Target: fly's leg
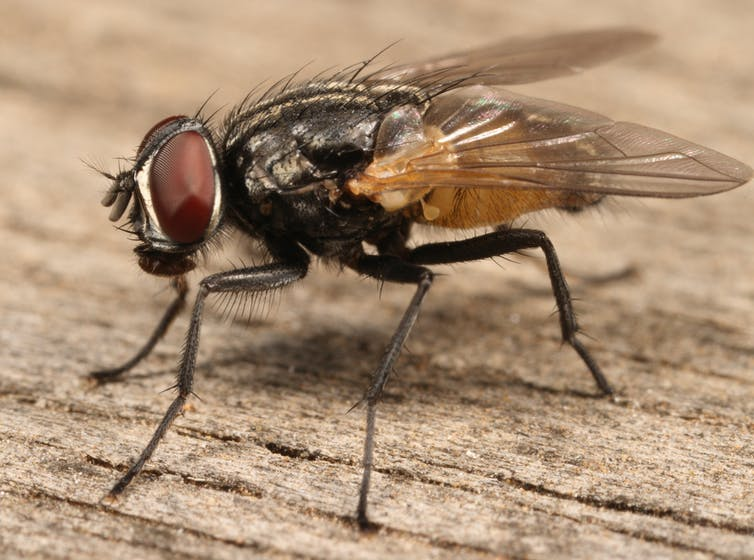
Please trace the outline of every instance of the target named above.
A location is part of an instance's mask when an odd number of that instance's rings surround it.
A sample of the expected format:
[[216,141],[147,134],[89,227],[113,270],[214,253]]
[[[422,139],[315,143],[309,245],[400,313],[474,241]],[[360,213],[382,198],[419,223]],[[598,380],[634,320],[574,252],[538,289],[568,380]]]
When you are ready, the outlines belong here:
[[176,290],[176,296],[164,313],[160,321],[142,348],[128,361],[117,367],[90,372],[90,377],[100,383],[104,383],[116,380],[123,374],[131,369],[150,354],[158,342],[165,334],[174,320],[185,306],[186,298],[188,292],[188,288],[186,280],[184,276],[179,276],[171,279],[171,286]]
[[361,255],[352,266],[356,271],[383,281],[417,284],[417,288],[394,334],[386,347],[378,366],[372,374],[370,385],[361,402],[366,402],[367,412],[366,433],[363,460],[363,474],[359,494],[359,500],[357,508],[357,521],[362,528],[369,528],[369,523],[366,512],[368,494],[373,463],[376,416],[376,407],[396,361],[418,316],[421,304],[432,283],[434,276],[431,270],[424,267],[411,264],[392,256]]
[[526,249],[540,248],[545,256],[550,279],[559,314],[562,336],[563,340],[573,347],[589,369],[599,389],[606,395],[611,395],[614,391],[596,362],[577,337],[579,329],[573,309],[570,294],[553,245],[544,232],[530,229],[506,229],[462,241],[427,244],[417,247],[408,254],[407,261],[422,265],[443,264],[484,259]]
[[244,269],[233,270],[212,275],[205,278],[200,282],[180,363],[178,378],[175,387],[178,393],[168,409],[149,442],[136,461],[110,491],[106,498],[111,501],[121,494],[150,458],[176,416],[181,412],[186,401],[192,392],[194,373],[198,348],[203,307],[206,297],[211,294],[227,292],[244,292],[253,293],[279,289],[304,277],[308,269],[308,257],[301,251],[300,259],[289,263],[279,263]]

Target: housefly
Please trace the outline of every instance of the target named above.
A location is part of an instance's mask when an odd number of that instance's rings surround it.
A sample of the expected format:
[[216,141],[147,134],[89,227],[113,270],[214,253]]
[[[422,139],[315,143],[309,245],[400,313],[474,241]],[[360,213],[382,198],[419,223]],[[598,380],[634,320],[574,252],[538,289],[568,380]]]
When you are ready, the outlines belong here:
[[[522,215],[544,209],[578,211],[612,195],[675,198],[709,195],[737,187],[751,178],[752,169],[722,154],[652,128],[613,120],[586,110],[513,93],[499,87],[571,74],[652,43],[653,35],[629,29],[612,29],[508,40],[486,47],[410,64],[377,68],[371,59],[326,78],[281,81],[265,93],[242,101],[217,128],[200,116],[171,116],[157,123],[142,140],[131,169],[108,176],[113,182],[103,201],[114,222],[127,213],[128,229],[138,237],[137,260],[145,272],[169,278],[177,295],[142,350],[121,367],[91,373],[98,381],[118,377],[148,355],[183,306],[188,292],[186,276],[204,250],[222,239],[221,232],[236,230],[262,243],[269,257],[264,265],[236,268],[204,277],[199,283],[179,367],[175,398],[140,457],[108,493],[111,500],[121,494],[143,467],[192,392],[203,310],[207,296],[218,294],[250,295],[277,290],[305,277],[312,258],[320,258],[379,281],[411,284],[417,287],[377,366],[362,401],[366,406],[366,432],[357,520],[367,527],[367,497],[373,460],[376,405],[435,277],[431,265],[486,259],[527,249],[540,249],[544,254],[564,340],[579,354],[603,394],[614,391],[579,337],[569,291],[554,248],[545,232],[511,226]],[[463,229],[487,228],[485,233],[450,242],[409,245],[414,224]]]

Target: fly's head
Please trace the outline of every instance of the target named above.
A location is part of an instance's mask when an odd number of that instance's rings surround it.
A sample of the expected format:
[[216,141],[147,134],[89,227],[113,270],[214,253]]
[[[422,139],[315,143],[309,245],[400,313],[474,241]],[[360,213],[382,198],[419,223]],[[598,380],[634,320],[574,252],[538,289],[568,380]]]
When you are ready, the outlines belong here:
[[138,150],[133,168],[112,176],[113,183],[102,201],[103,206],[111,207],[110,220],[117,221],[123,216],[134,198],[128,217],[130,228],[141,242],[135,249],[141,268],[152,274],[167,276],[181,275],[195,267],[194,256],[218,230],[221,220],[223,203],[217,153],[211,133],[203,123],[196,119],[184,116],[173,116],[160,121],[147,133]]

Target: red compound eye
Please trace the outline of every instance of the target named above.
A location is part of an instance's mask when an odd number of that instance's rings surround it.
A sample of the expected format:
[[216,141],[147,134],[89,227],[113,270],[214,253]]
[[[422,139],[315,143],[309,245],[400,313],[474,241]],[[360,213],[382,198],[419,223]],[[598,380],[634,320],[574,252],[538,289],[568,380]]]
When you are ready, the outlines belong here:
[[212,160],[207,143],[200,133],[187,131],[175,135],[163,145],[154,157],[149,176],[149,186],[154,210],[163,232],[173,241],[180,243],[193,243],[202,239],[208,229],[213,209],[215,197],[215,174]]

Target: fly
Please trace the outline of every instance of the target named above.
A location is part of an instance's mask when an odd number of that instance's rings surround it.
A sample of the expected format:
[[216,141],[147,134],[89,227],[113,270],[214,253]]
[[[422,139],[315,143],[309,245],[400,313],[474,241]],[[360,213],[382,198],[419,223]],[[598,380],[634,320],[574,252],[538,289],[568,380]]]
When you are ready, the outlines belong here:
[[[733,189],[752,178],[751,168],[715,151],[642,125],[618,122],[586,110],[513,93],[500,87],[568,75],[652,43],[653,35],[629,29],[612,29],[533,38],[509,39],[487,47],[412,64],[373,69],[372,59],[331,76],[297,83],[283,82],[257,98],[250,97],[230,112],[221,128],[198,116],[172,116],[157,123],[144,137],[131,168],[109,176],[113,183],[103,201],[113,222],[127,214],[128,228],[140,239],[135,251],[143,270],[169,279],[177,295],[142,349],[123,366],[91,373],[100,382],[117,378],[149,354],[185,304],[188,291],[186,276],[203,250],[222,239],[222,231],[236,230],[261,242],[270,257],[265,265],[232,269],[204,277],[199,283],[178,373],[176,396],[140,457],[108,493],[112,500],[122,493],[144,466],[192,392],[203,310],[207,296],[219,294],[257,294],[276,290],[305,278],[312,258],[322,258],[379,281],[412,284],[417,288],[375,369],[362,401],[366,406],[366,432],[357,519],[362,528],[368,526],[367,501],[373,459],[376,406],[435,277],[430,266],[490,258],[527,249],[540,249],[544,254],[558,312],[563,340],[579,354],[603,395],[613,394],[611,385],[580,339],[569,292],[554,247],[544,232],[510,225],[522,215],[545,209],[580,210],[613,195],[676,198],[708,195]],[[489,228],[487,233],[457,241],[410,246],[408,242],[415,223],[450,228]]]

